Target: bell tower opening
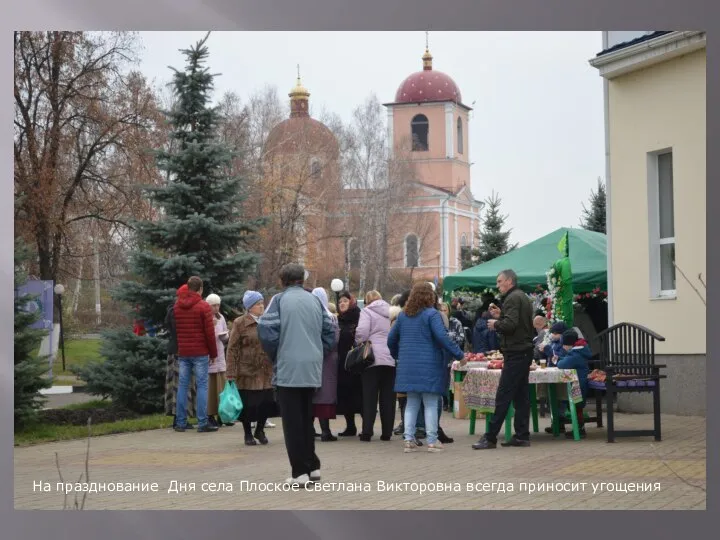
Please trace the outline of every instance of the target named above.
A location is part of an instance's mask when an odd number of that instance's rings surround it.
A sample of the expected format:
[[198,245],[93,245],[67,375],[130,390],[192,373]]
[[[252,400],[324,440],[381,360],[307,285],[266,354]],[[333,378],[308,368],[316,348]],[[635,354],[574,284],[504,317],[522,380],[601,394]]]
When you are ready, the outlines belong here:
[[423,114],[419,114],[414,116],[411,122],[412,146],[412,151],[428,151],[429,149],[428,141],[429,129],[429,122],[427,117]]

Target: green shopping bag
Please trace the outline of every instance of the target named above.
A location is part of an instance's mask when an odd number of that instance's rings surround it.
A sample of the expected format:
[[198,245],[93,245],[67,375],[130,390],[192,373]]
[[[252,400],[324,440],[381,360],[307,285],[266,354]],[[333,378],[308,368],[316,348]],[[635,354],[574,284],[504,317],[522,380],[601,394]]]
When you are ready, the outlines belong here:
[[243,406],[239,392],[234,381],[227,381],[223,391],[220,394],[219,406],[218,411],[220,418],[223,423],[232,423],[236,421],[242,412]]

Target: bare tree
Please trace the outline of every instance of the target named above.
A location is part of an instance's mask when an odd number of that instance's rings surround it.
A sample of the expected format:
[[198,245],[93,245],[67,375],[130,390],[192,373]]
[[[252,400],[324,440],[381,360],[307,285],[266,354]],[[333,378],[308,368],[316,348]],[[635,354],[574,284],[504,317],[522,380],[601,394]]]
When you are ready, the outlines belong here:
[[[337,235],[332,229],[328,217],[329,203],[337,198],[336,174],[337,144],[331,137],[313,137],[311,133],[280,133],[278,138],[269,142],[272,147],[265,152],[264,173],[258,196],[264,215],[269,217],[270,221],[260,235],[258,248],[263,255],[262,276],[274,277],[285,263],[299,260],[310,267],[317,267],[321,256],[319,244]],[[289,138],[293,140],[292,150],[284,147]]]
[[420,245],[433,230],[431,213],[412,208],[412,201],[418,189],[414,167],[410,155],[410,141],[402,141],[391,153],[388,138],[383,107],[375,95],[371,95],[353,112],[353,121],[344,134],[346,142],[343,158],[346,206],[350,211],[347,228],[358,241],[360,252],[359,290],[362,295],[371,281],[373,289],[383,290],[390,285],[389,267],[393,259],[389,254],[402,252],[405,232],[412,232],[417,235]]
[[38,272],[41,279],[55,280],[63,273],[63,262],[75,255],[88,229],[83,224],[92,222],[109,236],[119,238],[131,227],[130,219],[147,209],[136,185],[156,181],[153,159],[148,150],[161,129],[153,92],[143,77],[126,69],[135,56],[136,35],[126,32],[97,33],[52,31],[48,32],[14,32],[15,78],[14,82],[15,122],[14,152],[15,160],[15,196],[20,200],[15,216],[16,233],[36,243],[38,257]]

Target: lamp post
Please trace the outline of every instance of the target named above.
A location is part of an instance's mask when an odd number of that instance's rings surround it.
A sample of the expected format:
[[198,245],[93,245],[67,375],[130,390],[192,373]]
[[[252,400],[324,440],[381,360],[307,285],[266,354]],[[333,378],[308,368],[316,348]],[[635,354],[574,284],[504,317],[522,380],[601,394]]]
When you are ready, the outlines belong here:
[[60,333],[59,339],[62,357],[62,364],[63,372],[65,371],[66,367],[64,344],[63,323],[62,295],[63,295],[65,291],[65,287],[61,284],[57,284],[54,288],[54,292],[57,296],[58,302],[59,319]]
[[344,287],[343,281],[337,278],[334,278],[331,283],[331,288],[335,295],[336,302],[336,306],[339,311],[339,296]]

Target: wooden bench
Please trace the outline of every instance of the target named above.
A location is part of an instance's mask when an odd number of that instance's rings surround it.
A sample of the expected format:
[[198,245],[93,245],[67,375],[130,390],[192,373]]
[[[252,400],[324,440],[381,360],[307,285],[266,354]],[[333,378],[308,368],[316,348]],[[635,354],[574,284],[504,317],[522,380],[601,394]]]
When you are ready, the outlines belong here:
[[[603,331],[597,336],[600,347],[597,368],[603,370],[607,376],[605,382],[589,381],[589,388],[594,389],[598,426],[602,426],[602,401],[605,397],[607,412],[607,442],[615,442],[615,437],[654,436],[656,441],[661,441],[660,390],[660,380],[667,377],[660,374],[660,369],[667,366],[655,364],[655,341],[663,342],[665,338],[640,325],[623,322],[615,325]],[[613,404],[616,395],[629,392],[644,393],[652,393],[654,426],[652,430],[615,430]]]

